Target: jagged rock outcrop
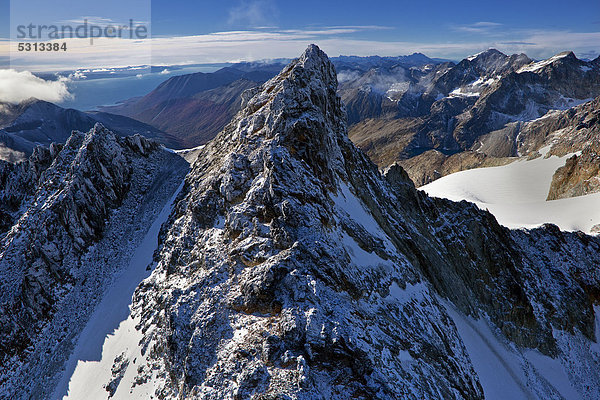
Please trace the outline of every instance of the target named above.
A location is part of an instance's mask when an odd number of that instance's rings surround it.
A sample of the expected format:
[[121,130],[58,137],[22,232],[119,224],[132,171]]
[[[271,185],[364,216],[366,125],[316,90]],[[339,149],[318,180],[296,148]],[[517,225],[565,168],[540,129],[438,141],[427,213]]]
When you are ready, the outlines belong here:
[[95,304],[116,272],[124,265],[148,228],[187,170],[187,163],[178,156],[162,149],[159,144],[139,136],[119,138],[98,123],[88,133],[74,131],[65,145],[51,145],[49,149],[37,148],[28,161],[15,165],[4,164],[0,176],[0,193],[4,231],[0,237],[0,373],[1,396],[11,398],[44,398],[52,392],[52,384]]
[[580,155],[575,155],[568,159],[563,167],[557,169],[553,176],[547,200],[554,200],[562,198],[574,197],[594,193],[600,191],[600,149],[598,143],[586,146]]
[[16,164],[0,160],[0,234],[4,234],[9,228],[13,226],[19,216],[19,212],[24,201],[27,197],[33,195],[36,189],[41,175],[50,165],[62,148],[61,144],[52,144],[47,148],[40,146],[36,148],[32,154],[26,161]]
[[591,101],[561,112],[550,113],[542,118],[524,125],[520,131],[517,142],[519,154],[527,154],[546,146],[550,146],[549,154],[561,156],[583,150],[587,146],[595,143],[600,131],[600,96]]
[[[325,54],[313,45],[274,78],[244,98],[244,108],[223,131],[200,152],[180,194],[176,208],[163,228],[154,273],[137,288],[132,311],[143,334],[143,360],[137,359],[138,376],[133,387],[116,388],[125,394],[150,384],[158,398],[465,398],[483,398],[484,393],[461,338],[443,303],[447,301],[466,315],[488,319],[499,335],[518,349],[535,349],[573,367],[569,380],[583,398],[600,396],[598,358],[590,349],[594,339],[594,304],[598,302],[600,246],[598,239],[583,235],[562,233],[550,225],[538,230],[512,232],[498,224],[492,215],[471,204],[429,198],[417,190],[400,166],[390,167],[385,176],[347,139],[344,110],[336,91],[335,71]],[[528,391],[533,398],[560,397],[559,391],[530,365]],[[576,341],[578,353],[569,348]]]

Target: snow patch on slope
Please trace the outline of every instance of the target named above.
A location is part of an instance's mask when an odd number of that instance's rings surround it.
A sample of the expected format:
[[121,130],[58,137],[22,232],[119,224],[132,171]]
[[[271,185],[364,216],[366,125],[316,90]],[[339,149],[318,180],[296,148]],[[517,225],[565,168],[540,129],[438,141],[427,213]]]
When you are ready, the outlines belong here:
[[485,398],[490,400],[517,399],[533,399],[552,394],[552,398],[577,399],[582,398],[570,381],[568,372],[559,360],[546,356],[535,350],[528,349],[522,352],[514,344],[510,344],[493,332],[488,322],[483,318],[476,320],[464,315],[448,302],[441,300],[457,328],[484,390]]
[[[132,390],[133,380],[137,375],[137,365],[142,358],[139,342],[143,335],[135,328],[139,321],[134,320],[129,314],[123,315],[122,311],[125,307],[129,311],[135,287],[151,273],[145,268],[152,262],[153,253],[157,246],[157,238],[161,226],[167,219],[172,209],[174,201],[183,186],[183,182],[165,206],[146,234],[142,242],[131,258],[129,266],[117,278],[98,305],[81,334],[74,350],[66,364],[66,370],[52,397],[70,399],[95,399],[108,397],[109,393],[105,386],[117,377],[116,390],[111,399],[148,399],[154,392],[154,385],[138,386]],[[113,364],[118,356],[128,363],[118,377],[112,372]],[[100,360],[97,359],[96,353],[101,353]],[[113,330],[118,323],[117,329]]]
[[349,186],[344,181],[340,185],[340,191],[334,196],[332,198],[336,206],[347,213],[354,220],[360,224],[370,233],[379,238],[387,238],[387,237],[373,217],[362,203],[350,190]]
[[547,158],[540,157],[534,160],[518,161],[499,167],[481,168],[463,171],[443,177],[420,188],[431,196],[445,198],[455,201],[467,200],[477,204],[480,208],[489,210],[501,224],[511,228],[532,228],[547,223],[555,224],[564,230],[581,230],[589,233],[592,227],[600,222],[600,193],[558,200],[546,201],[553,175],[557,168],[561,167],[572,154],[560,158],[555,156]]
[[534,72],[560,59],[565,57],[569,54],[568,52],[564,52],[556,55],[546,60],[541,61],[526,65],[520,68],[516,71],[517,73],[530,72]]
[[476,59],[477,57],[483,53],[485,52],[483,51],[472,55],[468,57],[467,58],[468,61],[472,61]]
[[477,97],[481,94],[479,92],[471,91],[465,88],[460,88],[454,89],[451,93],[450,91],[450,96],[456,96],[473,97]]
[[485,88],[498,82],[501,78],[501,76],[495,76],[497,77],[492,77],[484,78],[486,77],[481,77],[474,81],[468,84],[455,89],[449,93],[449,97],[455,96],[472,97],[478,97]]

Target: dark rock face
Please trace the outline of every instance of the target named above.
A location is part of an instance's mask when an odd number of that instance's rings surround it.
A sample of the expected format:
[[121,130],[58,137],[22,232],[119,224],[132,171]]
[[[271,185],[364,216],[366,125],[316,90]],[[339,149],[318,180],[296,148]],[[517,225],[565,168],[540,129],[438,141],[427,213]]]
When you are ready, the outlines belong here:
[[[133,313],[142,319],[146,363],[157,385],[156,395],[163,398],[280,398],[483,398],[483,392],[457,331],[439,300],[444,297],[465,314],[489,319],[503,335],[520,348],[533,348],[562,360],[575,360],[590,371],[599,365],[591,356],[570,354],[563,334],[554,333],[556,329],[594,340],[594,315],[592,307],[599,285],[598,271],[590,266],[600,263],[598,239],[575,234],[564,234],[550,226],[539,230],[512,232],[498,225],[493,216],[471,204],[432,199],[417,191],[403,169],[394,165],[384,176],[347,138],[343,108],[336,94],[335,69],[318,47],[310,46],[305,53],[249,97],[233,121],[200,152],[174,211],[162,231],[155,272],[137,289]],[[572,380],[581,393],[594,397],[600,389]],[[545,384],[533,389],[539,398],[550,396],[554,389]]]
[[[186,162],[160,148],[159,144],[139,136],[119,138],[99,124],[87,133],[74,132],[64,145],[51,145],[49,149],[37,148],[28,161],[15,165],[4,165],[0,181],[4,226],[11,228],[0,237],[0,274],[2,278],[0,300],[0,380],[4,389],[3,394],[20,393],[23,397],[48,395],[47,381],[58,372],[55,367],[66,360],[71,343],[92,311],[97,297],[125,257],[130,256],[127,246],[140,240],[139,236],[150,224],[142,218],[152,216],[175,188],[173,179],[160,175],[166,170],[180,177],[186,172]],[[31,378],[24,385],[22,373]]]
[[561,112],[552,113],[538,120],[523,125],[520,130],[517,142],[519,154],[527,154],[545,146],[550,146],[549,154],[560,156],[583,150],[586,146],[596,143],[600,130],[600,96],[591,101]]
[[19,211],[25,199],[29,196],[33,195],[42,174],[50,165],[62,148],[62,145],[52,144],[49,148],[39,147],[35,148],[34,152],[26,161],[16,164],[0,160],[0,234],[4,234],[9,228],[13,226],[19,216]]

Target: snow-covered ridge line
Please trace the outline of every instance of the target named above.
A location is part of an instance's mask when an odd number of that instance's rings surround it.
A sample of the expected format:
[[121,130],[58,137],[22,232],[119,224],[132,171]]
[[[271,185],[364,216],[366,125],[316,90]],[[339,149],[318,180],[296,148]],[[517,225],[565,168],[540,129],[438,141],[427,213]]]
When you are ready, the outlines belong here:
[[[55,157],[51,165],[36,183],[35,197],[25,204],[24,212],[12,234],[20,236],[0,256],[0,273],[3,285],[1,317],[6,328],[15,322],[11,318],[34,316],[20,326],[31,329],[28,338],[31,342],[31,347],[9,359],[5,353],[1,354],[0,378],[3,382],[0,397],[15,398],[48,398],[75,343],[99,299],[113,279],[128,262],[145,232],[186,173],[188,166],[181,158],[160,149],[158,145],[140,137],[119,138],[99,125],[86,134],[73,133],[71,138]],[[2,340],[22,340],[14,330],[2,335]],[[5,313],[6,307],[19,300],[15,313]],[[52,310],[45,308],[44,300],[52,302]],[[38,294],[40,286],[45,290]]]
[[535,72],[552,63],[569,55],[571,52],[562,52],[545,60],[526,65],[520,68],[515,72],[519,73],[530,72]]
[[[129,313],[134,291],[141,281],[151,274],[147,267],[151,265],[154,251],[157,247],[159,230],[172,211],[175,201],[183,186],[183,181],[153,222],[139,246],[132,255],[128,266],[117,274],[112,285],[106,292],[77,340],[77,344],[67,363],[65,372],[52,397],[70,399],[100,399],[111,393],[111,399],[148,399],[153,393],[153,389],[141,390],[141,385],[132,393],[133,377],[137,374],[136,359],[143,360],[139,343],[143,336],[136,328],[140,321],[135,321]],[[117,357],[121,357],[126,363],[117,376],[113,374],[112,367]],[[90,359],[89,354],[97,354],[101,357]],[[110,391],[112,381],[114,389]]]

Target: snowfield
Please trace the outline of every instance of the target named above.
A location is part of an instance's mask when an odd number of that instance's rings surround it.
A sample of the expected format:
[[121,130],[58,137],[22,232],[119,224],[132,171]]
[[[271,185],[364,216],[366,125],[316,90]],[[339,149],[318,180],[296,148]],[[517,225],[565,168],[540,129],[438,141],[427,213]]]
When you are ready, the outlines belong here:
[[[487,209],[495,216],[499,223],[513,229],[518,228],[532,228],[547,223],[554,223],[563,230],[573,231],[580,230],[589,234],[593,225],[600,224],[600,193],[565,199],[546,201],[552,178],[556,169],[564,165],[571,154],[563,157],[552,156],[548,158],[540,157],[533,160],[523,160],[499,167],[481,168],[463,171],[446,176],[420,188],[431,196],[445,198],[455,201],[467,200],[476,204],[482,209]],[[543,149],[542,154],[546,153],[547,149]]]

